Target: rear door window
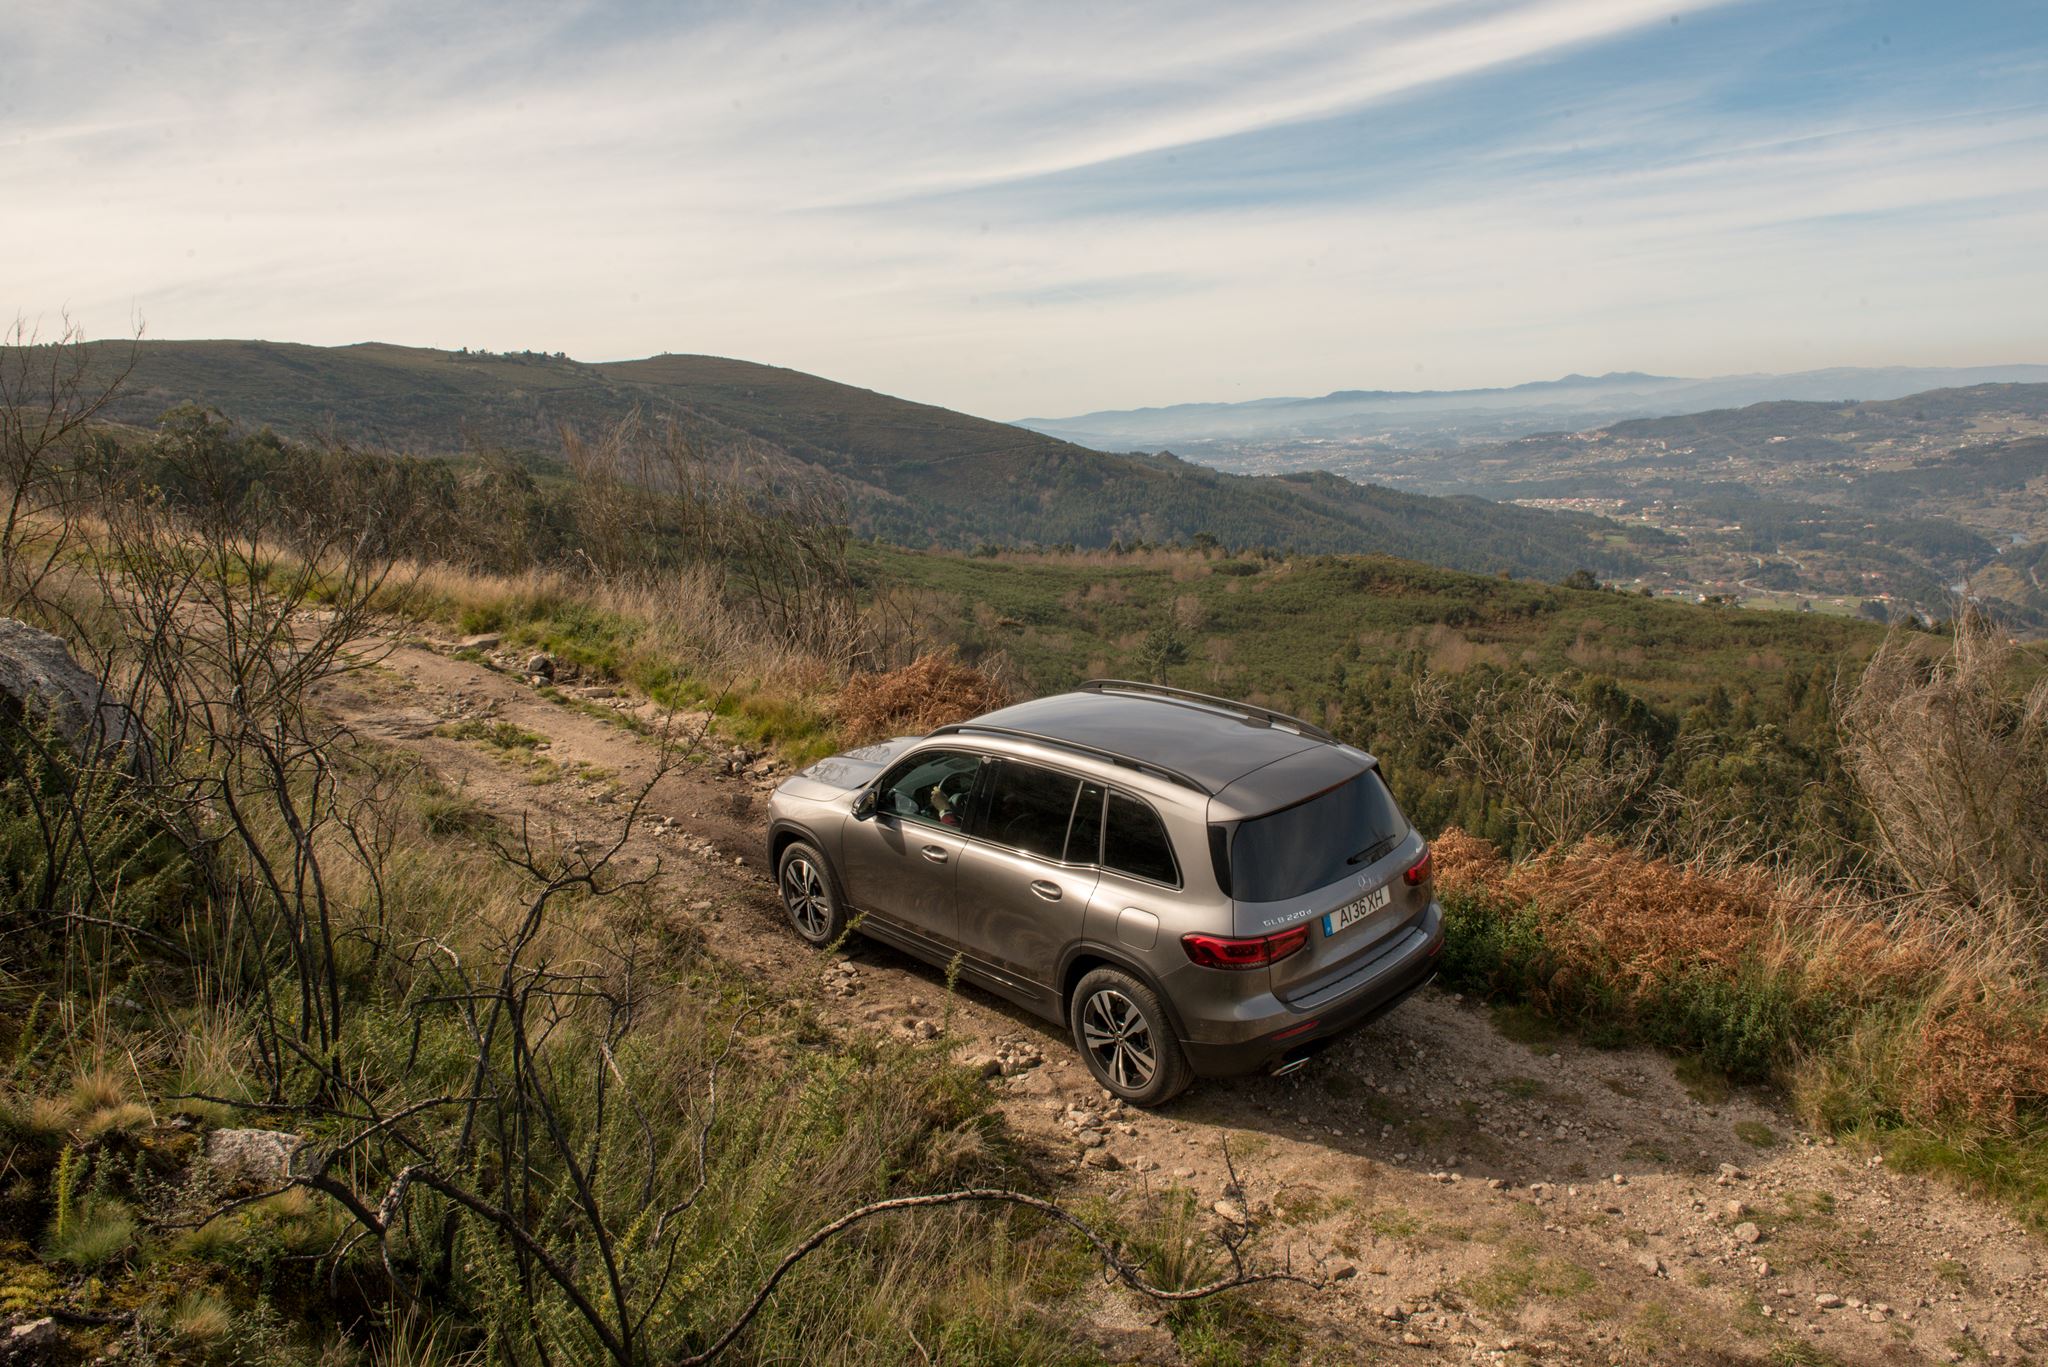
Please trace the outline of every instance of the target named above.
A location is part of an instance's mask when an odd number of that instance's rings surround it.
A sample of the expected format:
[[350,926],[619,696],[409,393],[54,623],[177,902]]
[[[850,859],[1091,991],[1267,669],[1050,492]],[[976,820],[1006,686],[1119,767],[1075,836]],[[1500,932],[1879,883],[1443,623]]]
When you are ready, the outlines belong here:
[[1066,844],[1066,862],[1071,864],[1090,865],[1100,862],[1104,790],[1099,784],[1083,783]]
[[1180,881],[1170,842],[1161,819],[1149,805],[1138,799],[1112,791],[1108,798],[1102,861],[1105,867],[1131,876],[1177,887]]
[[1336,882],[1390,852],[1408,832],[1408,824],[1378,774],[1370,769],[1351,780],[1294,806],[1240,823],[1232,843],[1229,863],[1233,895],[1244,902],[1269,902],[1294,898]]
[[1056,862],[1062,859],[1081,784],[1078,778],[1052,769],[1005,759],[999,763],[985,816],[975,833],[995,843]]

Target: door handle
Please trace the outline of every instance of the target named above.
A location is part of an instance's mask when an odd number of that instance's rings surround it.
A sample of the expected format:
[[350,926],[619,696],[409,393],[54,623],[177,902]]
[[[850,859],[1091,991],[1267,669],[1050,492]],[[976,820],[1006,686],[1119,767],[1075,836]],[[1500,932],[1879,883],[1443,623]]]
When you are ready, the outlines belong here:
[[934,845],[928,845],[921,848],[921,854],[927,860],[934,863],[945,863],[948,857],[948,852],[942,847]]
[[1056,884],[1047,880],[1035,880],[1029,885],[1031,890],[1042,899],[1049,901],[1059,901],[1062,895],[1060,887]]

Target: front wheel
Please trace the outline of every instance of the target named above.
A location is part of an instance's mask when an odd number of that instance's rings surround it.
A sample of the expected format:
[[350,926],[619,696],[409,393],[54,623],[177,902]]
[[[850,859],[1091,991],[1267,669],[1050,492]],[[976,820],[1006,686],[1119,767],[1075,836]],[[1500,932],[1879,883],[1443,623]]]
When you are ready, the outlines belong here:
[[846,927],[846,916],[824,856],[807,842],[798,841],[789,845],[779,858],[777,878],[780,894],[793,928],[807,942],[818,948],[831,944],[842,936]]
[[1183,1091],[1192,1080],[1192,1071],[1157,994],[1136,978],[1117,969],[1101,968],[1088,973],[1076,987],[1070,1007],[1070,1026],[1080,1054],[1099,1083],[1125,1102],[1140,1107],[1158,1106]]

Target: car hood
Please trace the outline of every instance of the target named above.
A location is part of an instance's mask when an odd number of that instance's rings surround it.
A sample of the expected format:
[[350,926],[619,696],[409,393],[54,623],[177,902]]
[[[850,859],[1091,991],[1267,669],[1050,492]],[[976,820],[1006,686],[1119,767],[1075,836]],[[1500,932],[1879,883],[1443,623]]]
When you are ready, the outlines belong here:
[[904,736],[853,750],[818,761],[784,783],[781,788],[792,795],[817,800],[861,788],[892,761],[923,738],[918,736]]

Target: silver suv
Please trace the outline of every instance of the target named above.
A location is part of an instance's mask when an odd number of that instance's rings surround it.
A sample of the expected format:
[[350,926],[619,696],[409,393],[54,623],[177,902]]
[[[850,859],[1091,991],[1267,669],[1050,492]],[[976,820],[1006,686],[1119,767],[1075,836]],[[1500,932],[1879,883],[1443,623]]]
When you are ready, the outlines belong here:
[[1380,1014],[1432,978],[1444,940],[1427,845],[1399,810],[1371,757],[1310,724],[1264,709],[1172,688],[1094,680],[1077,690],[823,760],[778,787],[771,804],[769,859],[793,927],[814,946],[835,943],[850,927],[941,966],[1067,1027],[1100,1084],[1134,1105],[1160,1104],[1198,1076],[1293,1070],[1333,1037]]

